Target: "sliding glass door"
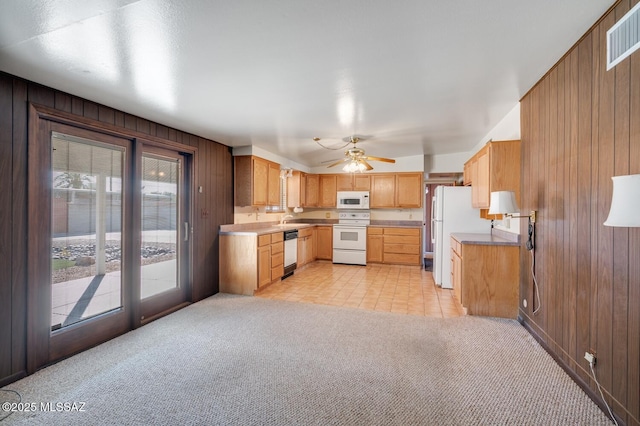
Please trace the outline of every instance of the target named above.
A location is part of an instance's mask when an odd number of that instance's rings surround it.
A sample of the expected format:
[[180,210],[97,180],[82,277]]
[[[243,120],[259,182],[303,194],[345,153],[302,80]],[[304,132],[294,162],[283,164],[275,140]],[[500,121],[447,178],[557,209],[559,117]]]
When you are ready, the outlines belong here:
[[188,268],[190,225],[188,219],[188,194],[185,176],[185,158],[180,153],[158,148],[146,148],[142,154],[141,181],[141,213],[140,280],[141,320],[145,321],[157,314],[185,302],[187,298]]
[[123,309],[122,243],[123,231],[123,183],[126,147],[110,145],[53,131],[52,136],[52,193],[51,286],[51,330],[56,331],[109,312]]
[[37,136],[30,145],[29,203],[30,207],[28,251],[31,260],[29,280],[29,340],[28,367],[31,372],[42,366],[105,341],[186,304],[190,288],[190,187],[192,155],[171,149],[159,148],[157,142],[145,142],[47,120],[37,120]]

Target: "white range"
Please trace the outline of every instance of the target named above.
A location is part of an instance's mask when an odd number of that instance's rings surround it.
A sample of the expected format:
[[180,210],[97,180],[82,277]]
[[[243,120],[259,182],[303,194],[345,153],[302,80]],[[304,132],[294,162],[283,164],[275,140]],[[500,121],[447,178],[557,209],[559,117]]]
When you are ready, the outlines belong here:
[[366,265],[366,241],[367,227],[370,223],[370,211],[358,210],[360,211],[343,211],[339,212],[339,222],[333,226],[333,263],[338,263],[360,265]]

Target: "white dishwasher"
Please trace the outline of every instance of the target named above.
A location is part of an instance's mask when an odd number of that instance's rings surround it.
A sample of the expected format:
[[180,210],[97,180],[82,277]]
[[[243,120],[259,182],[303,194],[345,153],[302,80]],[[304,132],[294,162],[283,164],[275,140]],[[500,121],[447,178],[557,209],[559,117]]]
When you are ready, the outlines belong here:
[[284,274],[281,279],[284,279],[292,275],[297,266],[297,247],[298,229],[284,230]]

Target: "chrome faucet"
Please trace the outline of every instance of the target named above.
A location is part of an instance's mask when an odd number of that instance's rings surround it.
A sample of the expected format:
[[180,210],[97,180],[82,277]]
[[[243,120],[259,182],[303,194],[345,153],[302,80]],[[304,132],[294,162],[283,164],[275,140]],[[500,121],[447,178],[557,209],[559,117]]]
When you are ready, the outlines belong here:
[[295,217],[294,216],[290,214],[287,214],[281,217],[280,224],[284,224],[285,223],[287,219],[291,219]]

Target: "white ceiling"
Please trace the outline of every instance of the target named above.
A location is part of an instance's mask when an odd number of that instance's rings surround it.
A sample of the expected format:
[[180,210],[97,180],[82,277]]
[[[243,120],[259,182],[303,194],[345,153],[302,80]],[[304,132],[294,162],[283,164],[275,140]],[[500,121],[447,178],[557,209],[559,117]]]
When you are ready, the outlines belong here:
[[370,155],[391,157],[464,152],[474,147],[615,1],[611,0],[397,0],[269,0],[184,0],[3,0],[0,4],[0,70],[232,146],[253,145],[311,167],[338,154],[321,148],[311,139],[318,135],[327,146],[340,146],[343,138],[353,134],[369,137],[359,145]]

